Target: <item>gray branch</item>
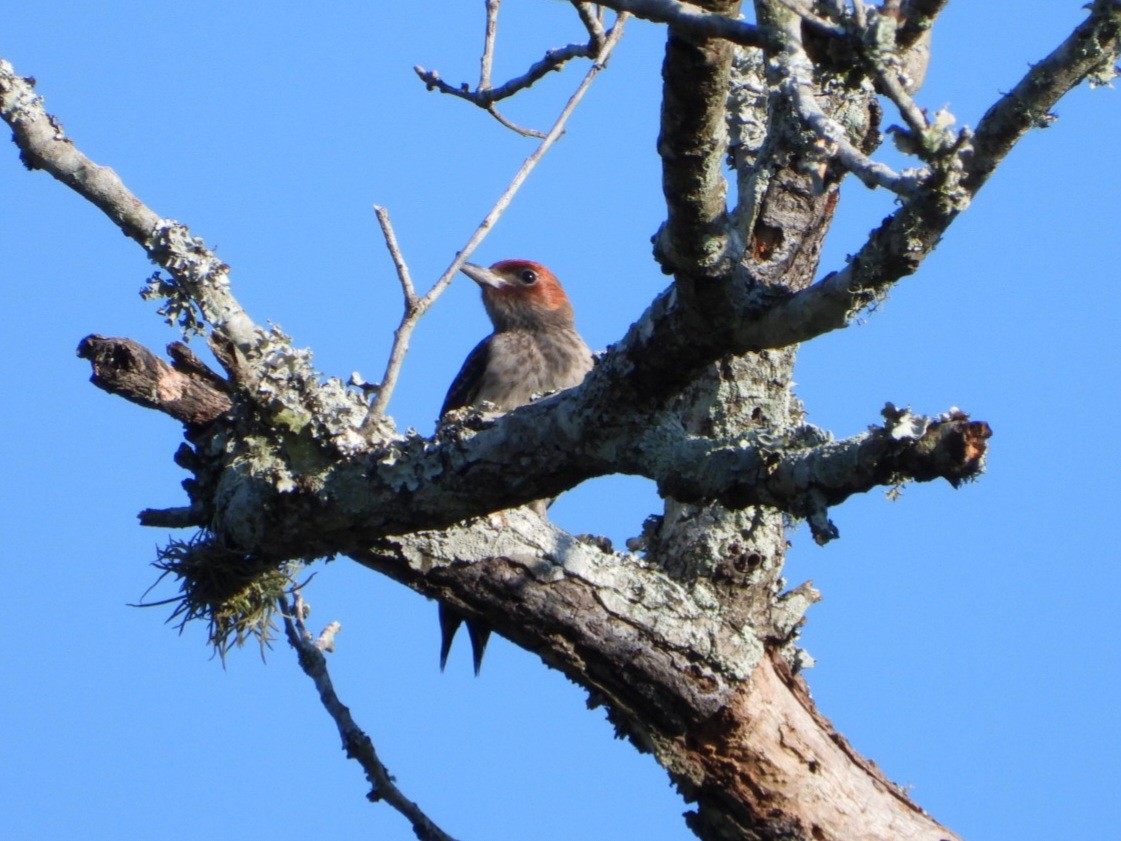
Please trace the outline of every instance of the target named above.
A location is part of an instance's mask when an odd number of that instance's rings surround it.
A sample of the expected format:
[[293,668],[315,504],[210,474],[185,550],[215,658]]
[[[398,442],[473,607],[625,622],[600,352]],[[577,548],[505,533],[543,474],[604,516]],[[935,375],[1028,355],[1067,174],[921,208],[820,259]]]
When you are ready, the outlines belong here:
[[956,147],[943,157],[942,165],[913,197],[884,221],[843,269],[830,274],[814,285],[768,307],[760,317],[742,329],[742,338],[755,347],[783,347],[847,326],[860,312],[877,303],[897,280],[914,273],[939,242],[947,229],[1027,131],[1050,121],[1050,110],[1066,92],[1101,73],[1108,75],[1121,52],[1121,4],[1113,0],[1097,0],[1085,21],[1051,54],[1031,68],[1021,81],[985,114],[974,133],[963,130]]
[[561,70],[566,63],[578,58],[593,58],[599,61],[611,31],[606,31],[587,3],[573,3],[582,23],[588,32],[588,42],[581,44],[572,44],[549,50],[523,74],[497,86],[490,84],[499,2],[488,0],[486,7],[486,33],[479,84],[473,89],[466,83],[452,85],[444,81],[436,71],[417,66],[413,70],[429,90],[434,90],[463,99],[489,111],[498,119],[521,133],[530,133],[511,125],[493,109],[496,103],[530,87],[551,72]]
[[[757,27],[744,21],[708,9],[709,3],[695,5],[675,0],[599,0],[599,5],[621,12],[628,12],[639,18],[655,22],[668,24],[679,33],[700,39],[716,38],[740,45],[758,47],[762,45],[762,37]],[[724,9],[738,8],[738,4],[724,3]]]
[[[726,210],[727,184],[723,170],[728,144],[725,106],[734,51],[730,42],[670,26],[663,66],[663,91],[658,151],[662,161],[663,192],[667,206],[667,220],[655,241],[655,253],[665,272],[687,277],[709,277],[729,274],[744,246],[731,227]],[[710,4],[723,13],[735,9],[737,3],[719,0]]]
[[195,324],[194,308],[203,321],[245,354],[252,353],[263,341],[266,333],[254,324],[231,293],[227,267],[180,223],[160,217],[131,192],[111,168],[98,165],[77,149],[57,119],[44,110],[41,98],[33,93],[33,81],[16,75],[9,62],[0,58],[0,115],[11,127],[23,161],[28,168],[44,170],[98,207],[129,237],[142,246],[150,259],[169,273],[175,282],[168,292],[189,324]]
[[409,820],[419,841],[456,841],[430,819],[417,804],[406,797],[397,786],[394,779],[380,759],[371,738],[355,722],[348,707],[339,699],[330,676],[324,651],[333,649],[333,641],[339,623],[329,625],[317,641],[308,631],[304,623],[305,606],[298,592],[293,596],[290,604],[281,601],[280,608],[288,641],[296,651],[301,668],[313,682],[324,707],[335,722],[347,755],[361,765],[371,786],[368,798],[372,801],[384,801]]

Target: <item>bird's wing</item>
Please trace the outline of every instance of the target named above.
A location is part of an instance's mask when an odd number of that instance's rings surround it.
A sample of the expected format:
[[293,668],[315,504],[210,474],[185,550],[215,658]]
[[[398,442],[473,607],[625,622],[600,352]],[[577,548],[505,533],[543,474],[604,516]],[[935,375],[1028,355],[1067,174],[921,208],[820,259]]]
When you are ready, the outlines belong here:
[[482,341],[470,352],[448,390],[440,412],[441,417],[451,410],[471,405],[476,400],[485,373],[488,367],[493,335]]

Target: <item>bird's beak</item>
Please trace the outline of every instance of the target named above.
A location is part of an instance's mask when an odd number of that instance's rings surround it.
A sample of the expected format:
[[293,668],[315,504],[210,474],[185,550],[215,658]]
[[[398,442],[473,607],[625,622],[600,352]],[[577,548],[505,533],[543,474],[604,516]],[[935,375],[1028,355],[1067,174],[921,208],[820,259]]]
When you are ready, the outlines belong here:
[[482,287],[489,287],[497,289],[509,285],[509,282],[501,275],[491,269],[475,264],[465,262],[461,269],[462,272],[477,283]]

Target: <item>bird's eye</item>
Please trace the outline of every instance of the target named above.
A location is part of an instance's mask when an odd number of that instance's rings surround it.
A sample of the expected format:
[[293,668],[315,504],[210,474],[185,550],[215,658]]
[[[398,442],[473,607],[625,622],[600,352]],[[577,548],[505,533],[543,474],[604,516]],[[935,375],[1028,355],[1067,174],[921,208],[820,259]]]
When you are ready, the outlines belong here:
[[536,283],[538,279],[537,273],[531,269],[523,269],[519,275],[520,280],[527,286]]

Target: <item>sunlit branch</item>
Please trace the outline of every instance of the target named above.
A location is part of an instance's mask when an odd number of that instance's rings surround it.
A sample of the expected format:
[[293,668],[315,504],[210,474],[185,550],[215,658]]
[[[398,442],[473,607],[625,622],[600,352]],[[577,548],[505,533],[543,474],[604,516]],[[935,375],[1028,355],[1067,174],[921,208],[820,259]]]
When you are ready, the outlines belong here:
[[412,333],[418,321],[435,301],[440,297],[470,256],[504,212],[520,187],[542,158],[562,134],[570,117],[623,35],[626,16],[621,14],[610,32],[593,64],[562,110],[554,124],[535,150],[522,164],[505,190],[470,237],[451,264],[424,296],[415,299],[412,305],[407,304],[404,315],[396,330],[390,356],[380,389],[370,409],[364,428],[371,428],[383,414],[395,387]]
[[783,70],[780,88],[790,99],[801,120],[817,135],[824,145],[824,154],[836,157],[843,167],[858,177],[866,186],[886,188],[904,197],[912,195],[921,183],[921,177],[897,173],[885,164],[867,156],[848,140],[844,128],[826,115],[816,100],[813,76],[813,66],[804,49],[799,18],[790,16],[780,30],[784,49],[775,57]]
[[763,43],[761,33],[757,27],[744,21],[709,12],[698,6],[676,0],[601,0],[600,4],[620,12],[627,12],[639,18],[655,22],[669,24],[680,32],[696,38],[720,38],[745,46],[760,47]]
[[313,681],[324,707],[336,724],[347,756],[360,763],[371,786],[371,790],[367,796],[372,802],[383,801],[399,812],[410,822],[417,837],[423,841],[455,841],[423,812],[417,804],[404,796],[378,755],[372,740],[355,722],[348,707],[339,699],[330,676],[324,651],[333,651],[334,638],[340,627],[337,622],[329,624],[317,639],[308,631],[304,622],[308,610],[298,591],[292,594],[290,603],[282,599],[279,606],[289,642],[296,651],[301,668]]

